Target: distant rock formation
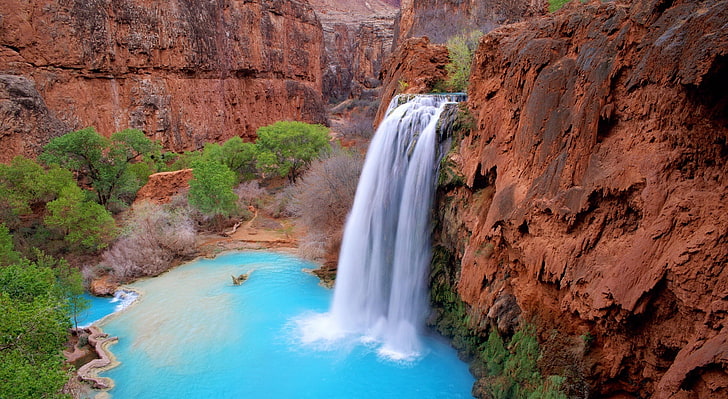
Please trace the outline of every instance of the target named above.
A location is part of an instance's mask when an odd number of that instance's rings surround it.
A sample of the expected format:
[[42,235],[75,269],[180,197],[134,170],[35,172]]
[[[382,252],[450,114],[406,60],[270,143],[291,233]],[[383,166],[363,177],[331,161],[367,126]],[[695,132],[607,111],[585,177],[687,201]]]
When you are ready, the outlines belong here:
[[408,38],[426,36],[435,44],[444,44],[451,36],[476,30],[486,33],[499,26],[520,21],[527,17],[545,14],[549,2],[545,0],[491,0],[487,1],[477,0],[401,0],[401,12],[397,20],[397,27],[395,31],[397,45]]
[[[63,132],[92,125],[105,136],[126,128],[139,128],[171,150],[194,150],[209,141],[222,141],[234,136],[253,137],[257,128],[278,120],[293,119],[325,124],[326,116],[321,93],[322,81],[323,31],[310,5],[304,0],[226,0],[222,2],[123,0],[62,1],[36,0],[24,2],[0,0],[0,74],[14,76],[0,79],[0,115],[3,119],[0,140],[11,144],[14,152],[31,155],[50,138]],[[18,129],[33,132],[30,137]],[[18,103],[17,97],[27,98]]]
[[394,21],[398,11],[398,1],[371,0],[367,1],[351,0],[309,0],[323,26],[325,50],[323,64],[323,96],[329,103],[336,103],[351,97],[375,100],[378,94],[376,89],[380,86],[379,73],[386,58],[391,52],[394,33]]

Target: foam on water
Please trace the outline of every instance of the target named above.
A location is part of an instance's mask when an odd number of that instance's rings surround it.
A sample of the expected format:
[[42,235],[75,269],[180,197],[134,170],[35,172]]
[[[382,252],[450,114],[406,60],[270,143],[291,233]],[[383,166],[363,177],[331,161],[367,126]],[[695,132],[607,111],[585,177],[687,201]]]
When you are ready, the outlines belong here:
[[82,311],[78,316],[79,327],[85,328],[100,321],[113,313],[122,311],[134,303],[138,299],[139,293],[130,290],[118,289],[112,297],[97,297],[86,293],[82,296],[89,301],[90,305],[89,309]]

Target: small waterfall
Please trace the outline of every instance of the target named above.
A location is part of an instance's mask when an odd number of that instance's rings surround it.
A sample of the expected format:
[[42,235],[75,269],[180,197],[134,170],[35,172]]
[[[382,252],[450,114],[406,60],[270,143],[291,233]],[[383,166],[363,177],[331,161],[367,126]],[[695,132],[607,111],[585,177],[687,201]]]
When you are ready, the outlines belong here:
[[353,207],[345,228],[333,301],[330,314],[333,324],[345,332],[362,334],[382,343],[380,353],[392,358],[405,359],[416,357],[420,352],[418,337],[428,311],[427,285],[426,278],[430,260],[430,216],[439,162],[438,145],[438,120],[446,105],[463,99],[464,95],[424,95],[394,98],[370,145],[358,186]]

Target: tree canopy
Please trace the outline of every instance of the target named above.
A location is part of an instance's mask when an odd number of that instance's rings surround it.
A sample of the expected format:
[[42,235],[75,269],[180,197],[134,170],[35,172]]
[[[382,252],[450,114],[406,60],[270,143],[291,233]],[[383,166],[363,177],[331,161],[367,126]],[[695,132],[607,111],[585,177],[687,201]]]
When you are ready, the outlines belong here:
[[0,248],[0,398],[28,399],[45,398],[70,398],[60,393],[69,376],[65,368],[61,352],[67,337],[67,330],[70,326],[68,315],[68,304],[53,269],[17,256],[13,247],[6,244],[12,241],[6,228],[0,224],[0,242],[4,243]]
[[[134,129],[128,129],[115,133],[108,139],[98,134],[92,126],[52,139],[45,147],[40,159],[49,165],[56,164],[75,172],[89,179],[96,193],[98,203],[107,207],[110,203],[129,202],[148,176],[139,177],[139,168],[133,169],[131,165],[141,163],[153,165],[160,159],[161,146],[144,135],[142,131]],[[149,166],[149,174],[157,168]]]
[[203,159],[193,163],[193,179],[189,181],[190,186],[188,198],[190,204],[205,215],[216,216],[227,216],[236,209],[237,196],[233,193],[233,187],[236,182],[235,174],[225,165],[221,163],[212,161],[208,162]]
[[329,149],[329,141],[328,128],[322,125],[301,122],[281,121],[268,126],[258,128],[256,146],[258,150],[257,167],[265,173],[270,173],[280,176],[286,176],[291,182],[295,182],[305,168],[309,166],[311,161]]

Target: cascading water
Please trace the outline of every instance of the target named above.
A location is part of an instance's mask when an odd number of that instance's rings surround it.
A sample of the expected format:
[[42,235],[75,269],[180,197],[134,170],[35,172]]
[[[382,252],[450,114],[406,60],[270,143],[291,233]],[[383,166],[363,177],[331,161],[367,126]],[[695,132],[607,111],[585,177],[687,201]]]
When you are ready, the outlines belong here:
[[430,260],[430,239],[429,216],[435,187],[438,162],[437,131],[439,118],[445,106],[461,99],[464,95],[421,95],[409,98],[395,97],[390,104],[387,114],[370,144],[351,213],[347,222],[343,239],[334,296],[330,314],[332,325],[346,333],[359,333],[383,343],[379,353],[398,359],[411,359],[420,353],[419,334],[428,310],[426,283],[426,276]]

